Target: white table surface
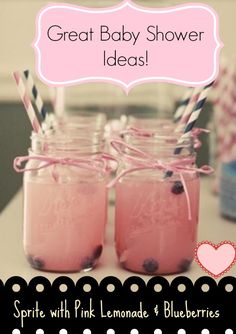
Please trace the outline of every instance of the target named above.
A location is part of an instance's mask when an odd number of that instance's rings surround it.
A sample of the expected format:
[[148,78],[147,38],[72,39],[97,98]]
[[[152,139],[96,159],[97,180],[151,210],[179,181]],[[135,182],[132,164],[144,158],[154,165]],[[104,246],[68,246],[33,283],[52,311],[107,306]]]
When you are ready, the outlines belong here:
[[[48,273],[32,269],[26,260],[23,252],[22,239],[23,201],[22,190],[20,190],[13,198],[5,209],[0,215],[0,278],[4,283],[10,276],[20,276],[29,282],[31,278],[40,275],[45,277],[52,281],[63,274]],[[211,194],[211,179],[204,177],[201,182],[200,222],[199,226],[198,241],[208,240],[214,243],[218,243],[222,241],[229,240],[236,243],[236,222],[230,222],[220,217],[218,206],[218,197]],[[109,221],[107,231],[105,247],[98,266],[93,270],[88,273],[83,273],[65,274],[76,282],[81,276],[88,275],[94,277],[99,281],[105,277],[110,275],[118,277],[122,281],[129,277],[137,274],[126,271],[119,267],[115,253],[113,241],[114,221],[113,217],[115,208],[111,205],[109,209]],[[207,275],[194,261],[189,271],[182,275],[190,278],[194,282],[199,276]],[[226,275],[236,276],[236,266],[235,264]],[[151,276],[142,275],[138,275],[147,282]],[[170,281],[178,275],[167,275],[166,278]]]

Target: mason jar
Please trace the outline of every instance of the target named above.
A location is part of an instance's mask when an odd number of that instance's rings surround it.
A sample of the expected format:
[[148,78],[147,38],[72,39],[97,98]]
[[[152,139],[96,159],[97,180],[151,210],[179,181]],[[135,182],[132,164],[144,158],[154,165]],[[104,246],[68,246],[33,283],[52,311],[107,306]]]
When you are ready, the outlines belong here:
[[[69,135],[65,136],[57,135],[42,135],[33,133],[31,139],[31,147],[29,151],[29,156],[16,158],[14,165],[17,172],[24,172],[24,217],[23,240],[25,254],[31,266],[37,269],[56,272],[70,272],[89,271],[95,266],[102,252],[103,247],[105,227],[107,218],[107,190],[106,185],[108,178],[109,170],[107,161],[102,157],[100,142],[93,139],[85,138]],[[24,161],[27,161],[25,168],[20,167]]]
[[[127,137],[125,142],[114,141],[113,146],[117,151],[122,162],[115,184],[116,197],[115,210],[115,241],[117,256],[122,267],[133,272],[156,275],[182,272],[188,269],[194,257],[194,250],[196,246],[198,224],[199,202],[199,192],[200,184],[198,171],[195,167],[194,139],[190,136],[179,144],[179,134],[173,135],[165,135],[146,138],[134,136]],[[180,154],[175,154],[178,149]]]

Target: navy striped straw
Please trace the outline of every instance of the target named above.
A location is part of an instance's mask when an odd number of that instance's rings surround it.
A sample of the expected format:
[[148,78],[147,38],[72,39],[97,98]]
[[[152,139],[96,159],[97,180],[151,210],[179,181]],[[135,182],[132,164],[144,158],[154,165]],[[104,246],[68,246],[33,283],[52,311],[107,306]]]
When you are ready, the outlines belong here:
[[32,76],[29,70],[26,70],[23,72],[26,80],[26,83],[32,95],[38,112],[42,118],[42,120],[46,120],[48,114],[47,113],[44,103],[40,94],[35,84]]
[[[184,139],[189,137],[193,128],[194,127],[199,116],[206,102],[208,94],[214,82],[212,82],[204,87],[203,87],[202,91],[199,96],[198,100],[194,108],[186,125],[184,129],[183,135],[182,135],[178,141],[177,146],[174,151],[174,155],[179,155],[184,147],[179,146],[184,142]],[[165,174],[165,178],[167,177],[171,177],[173,173],[172,171],[167,171]]]
[[186,108],[190,102],[192,96],[193,90],[192,86],[191,88],[190,86],[185,92],[185,93],[182,99],[179,101],[178,106],[174,114],[174,123],[178,123],[182,117]]
[[[183,134],[179,140],[178,144],[182,144],[181,143],[187,136],[188,138],[190,134],[197,121],[200,114],[204,106],[207,99],[208,94],[214,82],[211,82],[211,83],[207,85],[203,88],[201,94],[200,92],[199,98],[193,110],[185,127],[184,130]],[[174,152],[175,155],[179,154],[182,150],[182,148],[181,147],[177,147]]]

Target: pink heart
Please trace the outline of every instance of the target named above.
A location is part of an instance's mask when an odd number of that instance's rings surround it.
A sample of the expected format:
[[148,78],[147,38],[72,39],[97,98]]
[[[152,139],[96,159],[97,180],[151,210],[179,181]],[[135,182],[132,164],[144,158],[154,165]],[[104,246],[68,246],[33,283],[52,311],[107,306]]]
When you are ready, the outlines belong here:
[[234,264],[236,260],[236,245],[229,241],[225,241],[220,243],[216,245],[208,241],[203,242],[199,243],[195,250],[195,258],[198,263],[207,273],[216,278],[222,275],[228,271]]

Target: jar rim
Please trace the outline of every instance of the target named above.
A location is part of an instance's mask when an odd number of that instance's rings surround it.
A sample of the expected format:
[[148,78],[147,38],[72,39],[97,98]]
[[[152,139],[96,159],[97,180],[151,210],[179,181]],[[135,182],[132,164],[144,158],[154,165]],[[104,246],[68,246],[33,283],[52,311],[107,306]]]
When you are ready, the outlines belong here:
[[[195,151],[194,150],[194,137],[191,135],[180,140],[182,134],[178,133],[165,133],[161,135],[160,134],[149,137],[145,136],[145,134],[140,136],[139,134],[132,133],[130,134],[125,134],[124,139],[125,143],[155,158],[172,159],[173,157],[177,158],[181,158],[190,156],[194,156]],[[127,153],[132,155],[132,150],[124,146],[123,153]],[[179,150],[178,154],[176,154],[176,150]]]
[[[65,142],[65,140],[83,140],[92,141],[90,140],[94,138],[89,136],[88,136],[87,132],[83,133],[73,133],[75,132],[69,133],[70,132],[64,133],[60,133],[49,130],[43,133],[37,133],[33,131],[32,132],[30,138],[31,140],[38,139],[44,141],[44,140],[60,142]],[[100,134],[100,131],[93,131],[94,136],[95,135]]]
[[56,133],[38,133],[32,132],[31,137],[31,148],[28,150],[31,152],[39,151],[43,154],[44,153],[61,152],[88,153],[88,154],[93,153],[100,153],[102,150],[103,141],[98,137],[88,136],[84,135],[80,135],[73,133],[62,133],[64,134]]
[[176,145],[181,141],[181,144],[190,145],[194,142],[194,137],[191,133],[187,136],[186,136],[181,140],[182,135],[184,134],[180,133],[176,133],[174,132],[170,134],[165,129],[161,129],[154,132],[153,131],[148,129],[147,132],[145,129],[143,133],[142,134],[142,129],[140,133],[138,132],[131,132],[124,134],[124,139],[128,140],[130,139],[137,140],[137,142],[142,141],[143,141],[148,144],[156,144],[161,143]]

